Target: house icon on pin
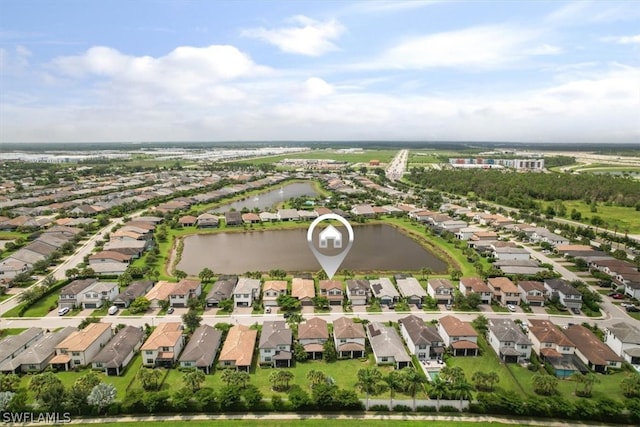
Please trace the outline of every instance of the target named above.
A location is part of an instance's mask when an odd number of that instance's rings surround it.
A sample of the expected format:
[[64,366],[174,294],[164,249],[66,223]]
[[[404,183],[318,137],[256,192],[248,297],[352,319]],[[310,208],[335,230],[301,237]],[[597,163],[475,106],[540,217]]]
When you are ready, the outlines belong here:
[[328,248],[328,240],[333,240],[333,248],[342,248],[342,235],[334,226],[330,225],[319,233],[319,248]]

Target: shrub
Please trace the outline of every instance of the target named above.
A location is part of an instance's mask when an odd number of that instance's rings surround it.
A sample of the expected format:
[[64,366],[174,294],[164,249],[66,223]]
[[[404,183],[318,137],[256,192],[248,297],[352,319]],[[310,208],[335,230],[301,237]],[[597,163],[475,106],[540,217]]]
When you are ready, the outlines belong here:
[[371,405],[369,409],[371,411],[382,412],[386,412],[390,411],[389,406],[385,404],[374,404],[376,405]]
[[458,408],[454,406],[448,405],[442,405],[440,408],[440,412],[451,412],[458,413],[460,412]]
[[437,412],[437,408],[434,406],[417,406],[416,411],[419,412],[427,412],[431,413],[433,412]]
[[393,409],[394,412],[412,412],[412,408],[406,405],[395,405]]

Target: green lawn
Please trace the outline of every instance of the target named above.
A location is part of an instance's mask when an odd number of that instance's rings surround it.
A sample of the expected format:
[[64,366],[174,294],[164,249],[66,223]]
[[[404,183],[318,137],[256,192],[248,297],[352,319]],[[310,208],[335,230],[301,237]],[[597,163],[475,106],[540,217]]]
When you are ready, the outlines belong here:
[[[55,292],[39,300],[26,310],[23,317],[43,317],[47,315],[51,310],[49,309],[57,307],[58,293]],[[1,317],[19,317],[19,311],[23,304],[19,304],[19,305],[4,313]]]
[[[320,370],[334,379],[339,388],[353,389],[357,381],[357,373],[359,369],[376,366],[371,356],[366,360],[340,360],[333,363],[327,363],[321,360],[298,363],[288,370],[294,374],[294,379],[291,384],[296,384],[307,390],[309,389],[306,374],[313,369]],[[274,394],[286,395],[286,393],[272,392],[268,376],[275,370],[271,368],[262,368],[258,366],[252,371],[250,382],[259,388],[266,398]],[[163,385],[164,390],[175,390],[183,386],[181,370],[171,369]],[[220,378],[220,373],[218,369],[214,374],[208,375],[205,384],[215,390],[224,385]],[[381,366],[380,369],[384,376],[392,370],[392,366]],[[396,399],[409,399],[410,397],[396,392]],[[389,398],[389,393],[375,397],[381,399]],[[417,398],[427,398],[424,394]],[[363,398],[365,394],[358,393]]]
[[13,335],[18,335],[28,329],[26,328],[9,328],[5,329],[0,329],[0,338],[2,338]]
[[345,161],[351,163],[369,162],[374,159],[378,160],[382,163],[387,163],[397,154],[399,150],[365,150],[355,153],[339,153],[332,149],[325,150],[316,150],[300,153],[294,153],[282,155],[250,159],[243,159],[233,163],[248,163],[257,165],[262,164],[274,164],[286,158],[297,159],[332,159],[338,161]]
[[[144,427],[183,427],[186,423],[190,427],[254,427],[257,425],[269,427],[280,427],[299,426],[303,423],[305,427],[334,427],[338,422],[340,427],[360,427],[364,425],[372,425],[378,427],[396,426],[400,423],[404,426],[424,426],[426,421],[421,421],[406,419],[401,421],[395,420],[371,419],[367,419],[366,422],[361,419],[346,419],[342,418],[338,421],[329,418],[325,419],[315,419],[305,418],[304,421],[300,420],[277,420],[260,419],[258,423],[255,419],[239,420],[213,419],[209,420],[180,420],[152,421],[144,420]],[[471,422],[447,419],[440,421],[428,421],[429,427],[474,427],[493,426],[503,424],[495,421],[489,422]],[[134,419],[125,419],[116,423],[101,423],[100,427],[118,427],[123,423],[128,423],[141,422]],[[85,424],[74,424],[80,426],[95,426],[94,422]]]
[[493,350],[488,345],[483,337],[479,337],[478,344],[481,349],[481,355],[473,357],[465,357],[461,356],[451,357],[447,360],[447,366],[460,367],[464,370],[467,379],[470,383],[473,375],[477,370],[485,373],[492,372],[496,372],[499,376],[500,380],[496,386],[496,391],[503,391],[509,393],[515,393],[523,395],[524,391],[516,379],[505,365],[501,363]]
[[[627,228],[630,234],[640,233],[640,217],[633,207],[609,206],[599,203],[597,206],[597,212],[593,213],[590,209],[590,205],[580,201],[562,201],[569,214],[574,209],[581,213],[582,217],[580,221],[585,224],[590,224],[590,218],[597,215],[608,223],[607,229],[613,231],[615,225],[618,225],[618,233],[623,234]],[[546,209],[547,205],[553,204],[553,202],[543,202],[541,209]]]

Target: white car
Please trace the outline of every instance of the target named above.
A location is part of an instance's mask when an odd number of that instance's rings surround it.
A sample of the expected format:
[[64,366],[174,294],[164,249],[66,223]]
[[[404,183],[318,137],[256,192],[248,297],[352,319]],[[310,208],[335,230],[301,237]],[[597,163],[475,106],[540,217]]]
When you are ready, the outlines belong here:
[[61,316],[63,316],[67,314],[70,310],[70,308],[68,307],[63,307],[65,308],[60,308],[58,311],[58,315]]
[[110,315],[114,315],[119,311],[119,307],[114,305],[115,306],[111,306],[108,310],[108,314]]
[[507,307],[509,311],[514,312],[516,311],[516,309],[514,305],[508,304]]

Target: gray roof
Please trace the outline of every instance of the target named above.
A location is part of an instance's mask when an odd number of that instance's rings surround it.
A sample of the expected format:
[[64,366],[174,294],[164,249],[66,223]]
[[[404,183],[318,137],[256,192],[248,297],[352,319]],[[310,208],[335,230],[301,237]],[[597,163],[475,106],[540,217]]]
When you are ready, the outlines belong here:
[[369,281],[365,279],[359,279],[357,280],[348,280],[346,281],[346,285],[350,292],[361,290],[367,292],[370,290],[369,285]]
[[40,241],[56,247],[57,248],[61,247],[62,245],[68,241],[68,239],[61,238],[54,235],[46,234],[48,233],[42,233],[36,240],[36,241]]
[[194,331],[179,360],[181,362],[195,362],[197,367],[204,367],[211,366],[213,363],[220,345],[222,336],[222,332],[209,325],[201,325]]
[[153,281],[144,280],[142,281],[137,281],[132,283],[122,292],[117,296],[116,300],[126,301],[130,303],[137,298],[145,295],[148,291],[153,285]]
[[38,253],[45,256],[49,256],[51,254],[56,251],[57,247],[43,241],[36,240],[25,246],[25,249]]
[[146,241],[142,240],[113,240],[105,243],[103,250],[113,250],[125,248],[132,248],[140,250],[144,249],[147,243]]
[[43,329],[34,327],[32,327],[17,335],[10,336],[0,341],[0,362],[6,359],[22,348],[29,345],[36,338],[44,333]]
[[286,322],[282,321],[264,321],[259,343],[259,348],[274,348],[279,345],[292,345],[292,330],[286,327]]
[[114,338],[107,343],[97,355],[93,358],[92,363],[101,362],[105,368],[116,368],[120,367],[128,356],[142,340],[144,333],[140,328],[132,326],[126,326],[117,333]]
[[636,327],[632,325],[625,322],[620,322],[613,325],[608,328],[610,332],[622,342],[625,343],[640,344],[640,330]]
[[422,319],[414,315],[410,315],[398,321],[403,325],[412,341],[416,345],[430,345],[434,342],[442,342],[444,341],[437,331],[437,328],[433,325],[426,326]]
[[393,357],[395,362],[409,362],[412,360],[405,348],[402,340],[394,327],[386,326],[379,322],[372,322],[367,327],[367,332],[372,349],[376,356],[377,357]]
[[397,284],[401,294],[406,297],[416,296],[421,297],[427,296],[427,293],[418,281],[418,280],[413,277],[408,277],[406,278],[396,279]]
[[37,262],[46,258],[45,256],[36,252],[30,251],[25,247],[20,249],[11,255],[11,257],[19,260],[24,262],[28,264],[33,264]]
[[256,279],[252,279],[244,277],[239,278],[235,288],[234,293],[245,293],[249,294],[255,291],[260,291],[260,280]]
[[287,219],[299,219],[300,216],[297,210],[293,209],[282,209],[278,210],[277,214],[279,218],[284,220]]
[[216,281],[206,297],[206,299],[213,299],[219,301],[230,299],[233,293],[234,288],[237,282],[237,278],[232,279],[225,279]]
[[531,345],[532,343],[517,324],[512,319],[489,319],[489,329],[496,337],[501,342],[513,342],[519,345]]
[[544,284],[550,288],[554,291],[558,291],[565,295],[582,295],[577,290],[566,281],[562,279],[545,279]]
[[60,291],[60,295],[78,295],[98,280],[92,277],[91,279],[78,279],[73,281],[67,285],[63,287]]
[[398,292],[393,284],[390,279],[384,277],[382,278],[369,281],[370,287],[375,297],[387,296],[392,297],[398,297],[400,296]]
[[19,367],[23,365],[32,364],[38,365],[48,360],[55,352],[55,347],[61,342],[78,329],[72,327],[66,327],[61,330],[53,333],[47,334],[13,359],[8,360],[1,365],[0,366],[0,371],[14,371]]

